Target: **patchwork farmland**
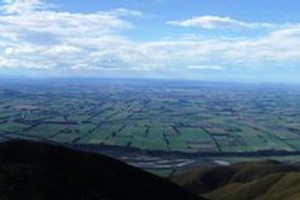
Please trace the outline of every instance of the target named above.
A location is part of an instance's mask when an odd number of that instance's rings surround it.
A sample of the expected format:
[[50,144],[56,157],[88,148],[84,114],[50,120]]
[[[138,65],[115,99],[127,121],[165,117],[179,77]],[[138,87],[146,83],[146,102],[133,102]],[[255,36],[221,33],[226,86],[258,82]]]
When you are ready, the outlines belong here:
[[12,138],[20,138],[44,140],[72,145],[88,145],[102,147],[119,147],[144,151],[174,152],[189,153],[234,153],[271,151],[290,152],[298,152],[300,148],[300,88],[295,86],[287,86],[215,84],[191,82],[145,81],[116,80],[111,82],[94,80],[86,81],[64,81],[56,80],[31,84],[30,82],[20,83],[12,83],[0,82],[0,135],[1,139]]

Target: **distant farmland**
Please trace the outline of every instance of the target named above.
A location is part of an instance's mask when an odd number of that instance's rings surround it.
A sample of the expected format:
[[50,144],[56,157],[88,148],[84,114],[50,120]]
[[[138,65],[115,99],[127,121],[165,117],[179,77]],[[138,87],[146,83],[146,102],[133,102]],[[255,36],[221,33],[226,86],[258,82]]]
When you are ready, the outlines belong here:
[[59,81],[51,82],[36,81],[39,83],[0,83],[0,138],[16,138],[39,139],[73,145],[86,145],[113,146],[151,151],[194,153],[215,153],[271,151],[278,151],[295,152],[300,150],[300,88],[295,86],[286,86],[217,84],[186,82],[131,81],[127,80],[103,81],[88,81],[81,84],[74,80],[69,82]]

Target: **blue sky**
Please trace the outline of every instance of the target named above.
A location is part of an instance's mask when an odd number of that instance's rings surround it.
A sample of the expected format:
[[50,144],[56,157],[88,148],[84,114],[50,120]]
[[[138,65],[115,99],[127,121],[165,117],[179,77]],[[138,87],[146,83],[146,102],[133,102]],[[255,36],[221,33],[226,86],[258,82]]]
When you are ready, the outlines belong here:
[[0,76],[35,77],[122,77],[145,78],[188,79],[218,81],[283,82],[300,82],[300,17],[299,13],[300,2],[296,0],[285,1],[281,0],[209,0],[122,0],[115,1],[109,0],[47,0],[0,0]]

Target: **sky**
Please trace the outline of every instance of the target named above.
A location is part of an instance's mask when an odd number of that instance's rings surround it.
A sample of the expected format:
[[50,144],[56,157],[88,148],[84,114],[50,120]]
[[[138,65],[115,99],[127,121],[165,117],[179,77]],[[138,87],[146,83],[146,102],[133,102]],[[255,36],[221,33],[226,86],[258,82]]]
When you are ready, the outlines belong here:
[[146,0],[0,0],[0,77],[33,77],[37,78],[50,77],[114,77],[137,78],[182,79],[217,81],[276,82],[300,82],[300,0],[294,0]]

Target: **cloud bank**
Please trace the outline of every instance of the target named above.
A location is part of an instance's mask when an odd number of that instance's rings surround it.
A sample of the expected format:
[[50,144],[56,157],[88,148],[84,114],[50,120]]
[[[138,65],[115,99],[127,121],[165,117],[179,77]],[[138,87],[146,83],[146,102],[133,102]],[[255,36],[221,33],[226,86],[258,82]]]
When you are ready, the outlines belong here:
[[219,71],[226,69],[246,67],[259,67],[274,66],[299,65],[300,45],[300,24],[277,26],[265,23],[248,23],[232,19],[228,17],[218,17],[204,16],[181,21],[168,22],[178,28],[191,26],[209,29],[216,29],[220,27],[259,28],[273,28],[255,38],[247,37],[217,37],[213,38],[199,37],[190,38],[182,37],[171,39],[163,39],[152,41],[138,41],[123,33],[129,31],[134,32],[136,25],[130,21],[130,17],[142,18],[143,12],[123,8],[92,13],[75,13],[55,10],[55,6],[40,0],[3,0],[0,9],[0,68],[13,69],[44,70],[44,72],[65,70],[82,72],[89,71],[101,74],[101,71],[126,71],[152,73],[163,72],[186,71],[200,69]]

